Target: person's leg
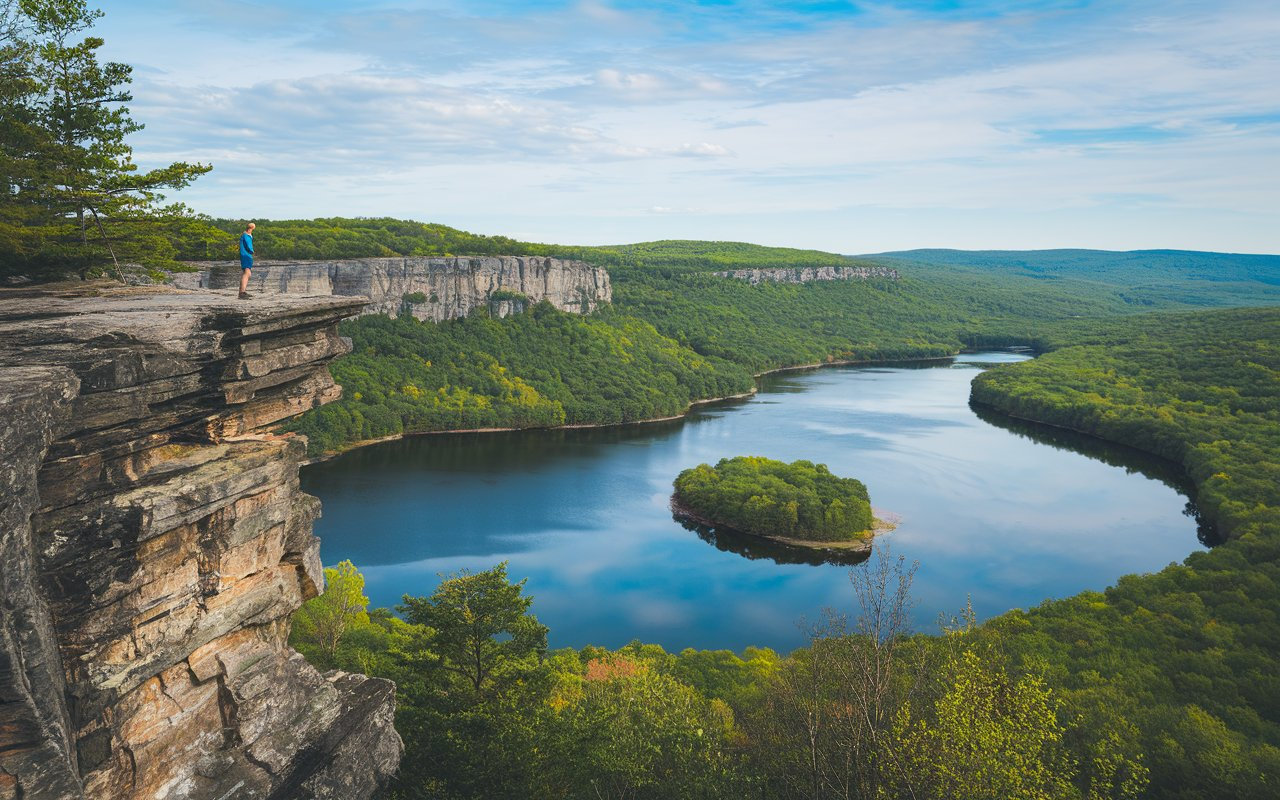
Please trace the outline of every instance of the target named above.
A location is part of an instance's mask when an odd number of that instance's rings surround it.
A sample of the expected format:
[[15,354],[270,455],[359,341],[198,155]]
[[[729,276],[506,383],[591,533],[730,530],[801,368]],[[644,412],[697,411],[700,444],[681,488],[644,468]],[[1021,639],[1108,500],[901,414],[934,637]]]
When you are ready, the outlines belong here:
[[239,290],[241,294],[246,293],[251,271],[249,268],[242,268],[242,273]]

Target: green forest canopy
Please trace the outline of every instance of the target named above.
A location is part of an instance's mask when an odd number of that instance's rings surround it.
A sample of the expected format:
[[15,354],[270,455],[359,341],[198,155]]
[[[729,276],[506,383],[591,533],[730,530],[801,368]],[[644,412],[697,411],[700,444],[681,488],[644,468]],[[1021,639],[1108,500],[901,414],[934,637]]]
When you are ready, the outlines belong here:
[[484,572],[449,575],[429,597],[405,596],[397,618],[387,609],[367,610],[363,577],[348,561],[326,571],[326,594],[305,604],[295,617],[291,644],[322,668],[356,669],[396,681],[397,727],[407,745],[391,798],[492,798],[496,797],[677,799],[890,797],[983,798],[1031,797],[1088,800],[1135,797],[1147,783],[1147,768],[1123,716],[1114,713],[1105,724],[1064,713],[1063,698],[1038,673],[1016,673],[993,636],[975,629],[968,614],[943,637],[910,636],[903,626],[913,570],[881,554],[855,583],[861,612],[852,623],[833,618],[813,630],[810,645],[787,656],[756,647],[743,652],[686,650],[676,655],[638,642],[613,651],[593,646],[547,652],[547,628],[537,621],[522,581],[511,583],[504,563]]
[[757,456],[740,456],[721,460],[713,467],[704,463],[682,471],[674,481],[676,509],[712,524],[721,524],[742,532],[814,541],[845,541],[862,538],[870,532],[873,522],[866,486],[859,480],[834,476],[825,465],[803,460],[788,463]]
[[1140,284],[1158,275],[1165,279],[1183,279],[1216,282],[1251,281],[1273,286],[1280,282],[1279,268],[1280,256],[1171,250],[1103,251],[1084,249],[1055,249],[1031,251],[920,249],[916,250],[881,253],[862,257],[876,260],[889,259],[921,265],[943,265],[992,273],[1018,274],[1039,278],[1072,277],[1117,284]]
[[335,379],[344,387],[343,399],[312,411],[287,424],[287,429],[307,434],[312,454],[341,449],[353,443],[407,432],[458,429],[547,427],[568,424],[615,424],[679,415],[695,400],[745,393],[753,388],[748,370],[718,357],[701,355],[665,337],[644,321],[609,309],[587,316],[560,312],[544,301],[525,313],[498,320],[483,314],[438,324],[376,315],[342,323],[341,332],[353,338],[353,353],[330,366]]
[[1280,594],[1280,309],[1240,309],[1210,312],[1149,315],[1063,327],[1054,334],[1049,352],[1036,360],[986,371],[975,380],[972,399],[1012,414],[1078,430],[1159,454],[1182,465],[1194,482],[1200,511],[1229,538],[1227,542],[1154,574],[1125,576],[1111,588],[1004,614],[983,627],[1006,636],[1019,658],[1048,665],[1050,683],[1086,703],[1080,713],[1095,715],[1124,714],[1138,730],[1153,780],[1147,796],[1178,798],[1273,796],[1280,779]]
[[[348,259],[401,256],[507,255],[544,255],[545,245],[520,242],[506,237],[474,234],[443,225],[388,218],[347,218],[336,217],[305,220],[274,220],[256,219],[255,244],[264,259]],[[227,242],[213,252],[193,251],[188,254],[189,260],[224,259],[233,257],[235,238],[250,220],[214,219],[211,223],[228,236]]]

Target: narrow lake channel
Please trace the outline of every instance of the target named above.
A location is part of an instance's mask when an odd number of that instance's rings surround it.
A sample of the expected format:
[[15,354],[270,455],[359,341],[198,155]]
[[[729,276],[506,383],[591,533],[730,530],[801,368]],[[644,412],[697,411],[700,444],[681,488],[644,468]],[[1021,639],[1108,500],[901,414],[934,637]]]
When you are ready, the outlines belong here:
[[867,483],[873,506],[901,517],[898,528],[880,538],[896,553],[920,564],[913,588],[917,629],[933,632],[939,615],[956,613],[970,596],[979,618],[1112,584],[1121,574],[1154,571],[1202,547],[1175,469],[1131,451],[977,412],[968,405],[969,383],[977,371],[1026,357],[998,352],[961,355],[952,361],[827,369],[766,375],[755,398],[703,407],[681,421],[612,428],[423,436],[367,447],[303,469],[302,488],[323,500],[325,516],[315,524],[326,565],[349,558],[362,570],[373,605],[394,606],[403,594],[429,595],[443,573],[485,569],[505,559],[513,579],[527,578],[535,615],[550,628],[551,646],[620,645],[637,638],[669,649],[765,646],[786,650],[804,643],[801,620],[817,621],[823,608],[851,609],[848,565],[788,563],[789,557],[724,539],[708,541],[674,520],[667,506],[674,476],[686,467],[735,455],[761,455],[788,461],[805,458]]

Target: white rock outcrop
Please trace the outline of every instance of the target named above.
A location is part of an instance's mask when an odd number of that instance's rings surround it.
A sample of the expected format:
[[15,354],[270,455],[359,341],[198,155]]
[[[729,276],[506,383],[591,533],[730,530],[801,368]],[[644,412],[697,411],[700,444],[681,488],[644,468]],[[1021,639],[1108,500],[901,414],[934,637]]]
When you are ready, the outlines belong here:
[[[542,257],[488,256],[484,257],[408,257],[318,261],[259,261],[252,270],[249,291],[270,294],[361,296],[371,299],[364,313],[384,313],[394,317],[406,311],[420,320],[440,321],[468,316],[478,308],[487,308],[498,317],[545,299],[560,310],[586,314],[611,301],[611,285],[607,270],[583,262]],[[237,287],[241,272],[237,263],[202,264],[202,272],[179,277],[180,287],[224,289]]]

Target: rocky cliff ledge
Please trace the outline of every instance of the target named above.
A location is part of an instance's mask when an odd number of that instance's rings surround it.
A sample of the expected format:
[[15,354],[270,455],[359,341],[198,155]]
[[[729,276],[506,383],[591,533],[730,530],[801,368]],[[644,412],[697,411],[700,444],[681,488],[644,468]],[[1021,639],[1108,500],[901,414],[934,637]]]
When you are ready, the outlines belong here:
[[34,800],[367,798],[396,769],[402,746],[393,726],[394,684],[360,675],[317,672],[286,645],[291,612],[323,587],[318,542],[310,530],[320,504],[297,487],[302,441],[263,435],[256,430],[339,396],[325,365],[349,347],[336,333],[337,321],[360,311],[364,298],[280,297],[238,302],[230,294],[83,285],[35,290],[0,290],[0,629],[0,798]]
[[[587,313],[611,301],[611,286],[607,270],[581,262],[539,257],[496,256],[492,257],[413,257],[326,261],[259,261],[252,270],[250,290],[274,294],[364,296],[370,301],[364,313],[384,313],[394,317],[406,310],[418,319],[436,321],[464,317],[481,307],[500,317],[519,309],[522,304],[546,299],[562,311]],[[201,272],[177,277],[179,287],[225,289],[238,287],[241,273],[237,263],[200,264]]]
[[896,269],[885,267],[868,267],[856,266],[842,267],[797,268],[779,268],[747,269],[717,272],[717,276],[744,280],[754,285],[767,282],[800,284],[819,281],[859,280],[880,279],[898,280],[899,276]]

